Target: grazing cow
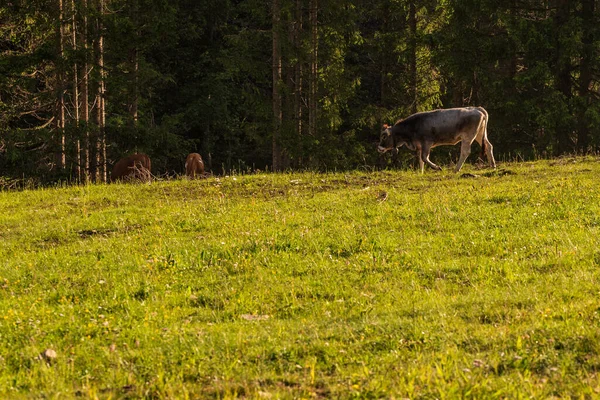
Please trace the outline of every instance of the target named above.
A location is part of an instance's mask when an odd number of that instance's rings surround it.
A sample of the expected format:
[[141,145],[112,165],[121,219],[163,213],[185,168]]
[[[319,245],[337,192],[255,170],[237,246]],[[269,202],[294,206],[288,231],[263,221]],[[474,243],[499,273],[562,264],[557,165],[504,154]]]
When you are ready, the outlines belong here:
[[488,113],[483,107],[466,107],[460,108],[444,109],[417,113],[397,122],[392,126],[384,125],[379,144],[378,151],[382,153],[398,148],[405,144],[408,149],[415,151],[419,160],[420,170],[424,172],[424,162],[437,171],[441,168],[429,160],[431,148],[441,145],[454,145],[461,141],[461,154],[454,171],[458,173],[471,151],[471,144],[475,139],[482,147],[482,152],[486,153],[489,164],[493,168],[497,167],[492,152],[493,147],[487,137],[487,131]]
[[151,182],[151,163],[150,158],[145,154],[139,153],[130,155],[119,160],[114,166],[111,175],[111,181],[114,182],[118,180],[127,181],[139,180],[140,181]]
[[192,179],[198,176],[204,176],[204,163],[200,154],[196,153],[190,153],[187,157],[185,165],[186,175]]

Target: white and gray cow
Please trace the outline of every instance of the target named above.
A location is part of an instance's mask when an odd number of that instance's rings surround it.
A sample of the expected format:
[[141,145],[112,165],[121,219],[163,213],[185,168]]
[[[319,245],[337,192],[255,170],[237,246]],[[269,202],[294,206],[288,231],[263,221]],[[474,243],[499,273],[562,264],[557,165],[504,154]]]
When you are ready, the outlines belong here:
[[482,147],[482,151],[486,153],[487,158],[491,167],[495,169],[496,165],[493,155],[493,147],[487,137],[487,131],[488,113],[483,107],[465,107],[459,108],[443,109],[413,114],[405,119],[397,121],[393,126],[384,125],[378,148],[379,153],[384,153],[390,150],[397,149],[404,145],[409,149],[416,152],[422,173],[426,162],[434,170],[440,170],[441,168],[429,160],[431,148],[441,145],[454,145],[461,141],[461,152],[459,160],[455,168],[455,172],[459,172],[464,162],[471,151],[471,144],[476,140]]

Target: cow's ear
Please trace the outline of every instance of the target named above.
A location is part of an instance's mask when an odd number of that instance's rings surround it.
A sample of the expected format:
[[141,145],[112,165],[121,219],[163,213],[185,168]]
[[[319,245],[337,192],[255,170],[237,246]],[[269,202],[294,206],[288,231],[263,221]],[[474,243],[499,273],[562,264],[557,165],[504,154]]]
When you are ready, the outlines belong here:
[[389,125],[387,124],[383,124],[383,129],[385,129],[389,128]]

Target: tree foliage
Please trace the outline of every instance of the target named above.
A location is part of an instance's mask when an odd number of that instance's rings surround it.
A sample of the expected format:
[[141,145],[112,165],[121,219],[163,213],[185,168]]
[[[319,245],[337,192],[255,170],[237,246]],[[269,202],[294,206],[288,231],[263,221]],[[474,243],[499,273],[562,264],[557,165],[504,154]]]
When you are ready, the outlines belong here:
[[[76,181],[103,167],[132,152],[145,152],[153,158],[154,174],[181,172],[187,152],[200,152],[214,174],[236,169],[270,169],[276,160],[278,168],[352,168],[385,164],[374,149],[382,123],[389,123],[417,111],[471,105],[484,106],[490,114],[489,136],[499,154],[533,156],[596,151],[600,148],[600,10],[595,0],[442,0],[309,0],[278,0],[273,3],[255,0],[78,0],[11,0],[0,5],[0,175],[55,179],[67,176]],[[273,53],[281,58],[281,73],[273,75]],[[93,115],[102,104],[105,115],[105,127]],[[273,125],[274,107],[279,107],[280,125]],[[277,5],[279,18],[273,18],[273,4]],[[98,54],[102,37],[102,65]],[[65,115],[64,126],[60,122],[61,110]],[[272,52],[276,36],[278,53]],[[98,87],[106,88],[98,98]],[[106,159],[100,149],[106,146]]]

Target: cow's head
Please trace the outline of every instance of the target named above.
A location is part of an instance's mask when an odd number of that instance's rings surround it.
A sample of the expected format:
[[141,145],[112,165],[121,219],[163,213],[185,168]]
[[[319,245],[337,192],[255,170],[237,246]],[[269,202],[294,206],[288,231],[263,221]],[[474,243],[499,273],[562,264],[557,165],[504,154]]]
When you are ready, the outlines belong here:
[[377,149],[379,153],[384,153],[394,149],[395,145],[392,131],[392,127],[387,124],[383,124],[383,129],[380,135],[380,141]]

